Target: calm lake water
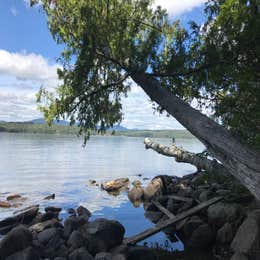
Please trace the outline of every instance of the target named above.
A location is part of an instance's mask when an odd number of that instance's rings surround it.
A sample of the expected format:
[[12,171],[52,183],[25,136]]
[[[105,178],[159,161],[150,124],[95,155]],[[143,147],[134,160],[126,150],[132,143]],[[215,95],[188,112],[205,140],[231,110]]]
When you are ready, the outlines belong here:
[[[93,214],[93,219],[103,217],[120,221],[125,227],[127,236],[133,235],[153,225],[149,220],[145,219],[143,207],[134,208],[128,200],[127,194],[123,193],[116,197],[109,195],[98,187],[89,185],[89,180],[94,179],[99,183],[121,177],[128,177],[131,181],[140,180],[145,184],[144,178],[152,178],[160,174],[164,174],[181,176],[194,172],[195,168],[188,164],[176,163],[173,159],[160,155],[153,151],[145,149],[143,142],[144,138],[124,137],[106,137],[98,136],[92,137],[85,148],[82,147],[83,139],[72,136],[66,136],[35,134],[0,133],[0,200],[9,193],[19,193],[29,198],[24,205],[39,204],[43,207],[50,205],[63,207],[62,216],[66,217],[66,208],[75,208],[80,205],[87,207]],[[176,139],[176,144],[194,152],[199,152],[203,150],[204,146],[195,139]],[[166,237],[162,232],[146,240],[150,243],[158,242],[163,243]],[[12,214],[13,209],[0,209],[0,220]],[[56,199],[52,201],[46,201],[42,200],[45,196],[56,193]],[[166,139],[154,139],[168,146],[172,140]],[[182,244],[177,242],[173,247],[182,250]],[[143,177],[137,177],[140,173]]]

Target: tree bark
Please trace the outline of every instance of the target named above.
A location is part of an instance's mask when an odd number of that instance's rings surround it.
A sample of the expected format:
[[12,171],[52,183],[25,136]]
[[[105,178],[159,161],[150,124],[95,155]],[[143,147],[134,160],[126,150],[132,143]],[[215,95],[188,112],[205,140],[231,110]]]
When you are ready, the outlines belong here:
[[223,165],[219,163],[215,160],[211,160],[204,157],[202,157],[194,153],[189,152],[179,148],[175,145],[174,144],[170,147],[154,142],[148,139],[150,138],[145,138],[144,142],[146,149],[151,149],[155,151],[160,154],[170,157],[174,157],[175,158],[177,162],[189,163],[195,166],[199,169],[203,169],[209,172],[213,172],[228,175],[226,174],[230,174],[228,172]]
[[162,87],[159,81],[143,72],[138,72],[131,74],[132,79],[145,91],[150,98],[162,107],[192,133],[196,137],[203,143],[211,154],[222,163],[225,168],[243,184],[247,187],[256,198],[260,200],[260,154],[243,144],[233,137],[229,131],[186,103],[172,93],[167,89]]

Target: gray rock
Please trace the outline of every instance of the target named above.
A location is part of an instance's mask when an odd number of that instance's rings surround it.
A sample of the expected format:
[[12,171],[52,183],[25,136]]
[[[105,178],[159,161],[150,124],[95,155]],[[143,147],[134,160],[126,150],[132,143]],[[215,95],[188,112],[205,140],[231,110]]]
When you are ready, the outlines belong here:
[[35,224],[29,227],[29,229],[32,233],[34,231],[38,233],[41,232],[46,229],[54,227],[62,227],[62,226],[59,222],[59,221],[55,219],[50,219],[52,220],[49,220]]
[[76,230],[83,225],[87,223],[87,221],[85,217],[81,217],[71,216],[67,218],[64,223],[64,237],[68,238],[73,231]]
[[38,239],[41,244],[45,245],[52,239],[57,236],[60,237],[61,237],[61,231],[56,228],[49,228],[45,230],[44,230],[38,234]]
[[219,228],[223,226],[226,222],[234,222],[243,214],[242,209],[238,204],[232,204],[221,202],[219,202],[215,204],[210,206],[207,211],[208,215],[208,219],[209,223]]
[[76,249],[86,246],[87,242],[85,238],[83,236],[79,231],[76,230],[72,232],[67,242],[67,244],[71,253],[73,251]]
[[208,224],[202,224],[196,229],[195,229],[190,238],[187,242],[187,246],[194,249],[206,249],[210,247],[214,239],[214,235],[213,232]]
[[249,260],[249,258],[243,254],[238,252],[237,252],[232,256],[231,260]]
[[54,258],[54,260],[67,260],[67,258],[63,257],[58,257]]
[[88,222],[88,220],[91,216],[91,212],[86,208],[82,206],[79,206],[76,211],[77,211],[78,215],[82,217],[84,217]]
[[91,255],[89,253],[85,248],[80,248],[78,249],[77,249],[69,255],[69,260],[94,260],[94,257]]
[[229,223],[225,223],[217,232],[217,242],[218,242],[222,244],[229,244],[232,240],[234,236],[234,229],[233,229],[231,224]]
[[125,231],[124,227],[117,221],[109,220],[107,220],[102,218],[100,219],[96,219],[96,220],[85,225],[80,229],[80,231],[85,238],[89,241],[88,250],[90,253],[94,255],[99,252],[106,252],[113,248],[114,247],[119,245],[122,243]]
[[6,260],[40,260],[40,256],[39,255],[35,249],[31,247],[29,247],[27,248],[22,251],[20,251],[6,258]]
[[28,247],[32,245],[32,235],[30,231],[26,228],[23,226],[18,226],[9,232],[0,242],[0,259],[2,260],[11,255]]
[[201,192],[199,196],[199,201],[203,202],[208,200],[212,197],[213,193],[209,190],[205,190]]
[[238,252],[246,254],[250,254],[250,252],[254,251],[258,251],[260,246],[260,229],[259,224],[260,222],[259,211],[256,211],[249,214],[249,215],[241,225],[237,231],[235,236],[231,244],[231,247],[234,252]]
[[193,216],[187,220],[183,228],[185,238],[189,238],[196,228],[197,229],[201,224],[202,226],[203,222],[198,216]]
[[127,178],[120,178],[115,180],[109,181],[108,181],[104,183],[101,184],[101,188],[109,192],[113,191],[117,191],[123,188],[128,186],[129,182],[129,179]]
[[96,253],[95,260],[113,260],[113,255],[110,253],[105,252],[102,252],[97,254]]
[[144,200],[150,200],[154,197],[162,194],[163,192],[163,188],[164,188],[162,180],[160,177],[157,177],[153,179],[144,190]]
[[138,186],[135,186],[129,191],[128,196],[129,200],[133,203],[136,201],[140,201],[142,200],[144,195],[144,191],[142,187]]
[[145,247],[130,247],[128,251],[127,260],[157,260],[158,258],[154,252],[154,251],[149,248]]

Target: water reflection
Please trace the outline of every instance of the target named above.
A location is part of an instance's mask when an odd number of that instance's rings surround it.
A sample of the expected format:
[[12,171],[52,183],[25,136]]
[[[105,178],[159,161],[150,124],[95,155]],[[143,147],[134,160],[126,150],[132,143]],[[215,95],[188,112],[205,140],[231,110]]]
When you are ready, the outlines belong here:
[[[1,178],[0,189],[0,199],[5,197],[7,193],[19,193],[29,198],[23,205],[40,204],[42,208],[48,205],[59,206],[64,209],[61,215],[66,216],[66,209],[83,205],[93,212],[93,218],[104,217],[119,220],[126,228],[127,235],[132,235],[154,225],[144,218],[143,208],[134,208],[128,200],[127,195],[123,193],[115,197],[101,191],[99,187],[89,185],[89,180],[93,179],[100,183],[106,180],[122,177],[128,177],[131,181],[140,180],[144,183],[150,180],[143,181],[143,178],[152,178],[159,174],[170,174],[180,176],[193,172],[195,168],[187,164],[176,163],[173,159],[159,155],[150,150],[145,150],[143,143],[143,138],[113,137],[92,137],[86,148],[82,148],[82,139],[70,136],[40,135],[0,133],[0,174]],[[176,144],[195,152],[203,151],[203,146],[194,139],[177,139]],[[165,235],[161,233],[152,238],[148,239],[149,243],[157,241],[164,243]],[[15,209],[0,209],[0,219],[9,216]],[[43,201],[44,196],[56,193],[56,198],[52,201]],[[160,139],[160,143],[169,144],[172,140]],[[139,178],[137,174],[143,174]],[[176,246],[180,248],[181,244]]]

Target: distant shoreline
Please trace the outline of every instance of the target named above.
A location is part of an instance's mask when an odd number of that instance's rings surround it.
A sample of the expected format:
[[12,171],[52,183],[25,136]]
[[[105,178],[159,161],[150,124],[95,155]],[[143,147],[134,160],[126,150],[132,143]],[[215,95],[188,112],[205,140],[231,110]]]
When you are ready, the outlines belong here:
[[[21,123],[6,122],[0,122],[0,132],[19,133],[42,134],[53,134],[76,135],[79,130],[77,126],[59,125],[55,124],[51,126],[49,126],[46,124]],[[116,136],[137,137],[141,137],[162,138],[194,138],[194,136],[186,130],[117,130],[108,130],[104,136]],[[92,135],[102,135],[95,132],[93,132]]]

